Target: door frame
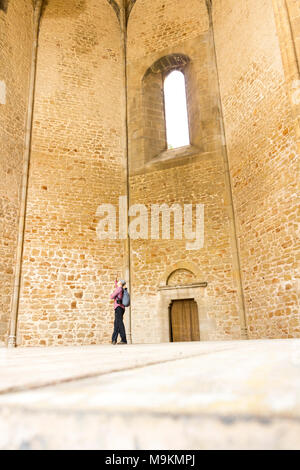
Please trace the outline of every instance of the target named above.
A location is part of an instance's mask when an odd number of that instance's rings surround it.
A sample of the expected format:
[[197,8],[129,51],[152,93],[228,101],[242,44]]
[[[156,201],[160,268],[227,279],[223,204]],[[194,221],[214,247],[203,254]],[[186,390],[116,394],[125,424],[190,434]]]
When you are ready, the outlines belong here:
[[172,301],[168,308],[169,316],[168,314],[169,318],[169,340],[171,343],[175,341],[173,341],[173,336],[172,319],[171,315],[172,313],[172,307],[173,301]]
[[159,286],[158,311],[158,318],[160,326],[159,336],[161,342],[170,342],[171,335],[170,314],[170,310],[173,300],[181,300],[192,299],[197,303],[200,335],[200,341],[207,341],[215,337],[216,328],[216,324],[215,320],[207,317],[207,305],[206,292],[207,282],[198,283],[182,286]]

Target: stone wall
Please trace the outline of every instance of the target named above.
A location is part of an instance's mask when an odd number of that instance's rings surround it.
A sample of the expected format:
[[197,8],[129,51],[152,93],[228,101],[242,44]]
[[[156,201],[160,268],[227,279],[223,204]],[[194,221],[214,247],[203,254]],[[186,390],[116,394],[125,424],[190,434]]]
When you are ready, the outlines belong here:
[[[102,203],[118,204],[119,198],[127,193],[127,162],[129,167],[130,204],[144,204],[151,216],[151,204],[203,204],[205,219],[204,248],[190,251],[183,240],[152,240],[130,240],[133,342],[169,341],[168,307],[173,299],[195,298],[199,312],[201,340],[240,339],[243,335],[243,322],[246,314],[250,338],[283,338],[300,336],[297,278],[298,248],[296,235],[299,219],[296,203],[299,186],[300,123],[299,118],[300,7],[298,0],[125,0],[47,0],[44,4],[39,39],[32,140],[17,342],[22,346],[80,345],[105,343],[110,340],[113,323],[113,307],[108,298],[116,275],[128,276],[128,246],[126,240],[99,240],[96,232],[98,223],[97,208]],[[14,272],[30,68],[32,61],[33,0],[0,0],[0,346],[7,339]],[[163,114],[163,80],[166,70],[150,75],[164,57],[187,59],[182,70],[185,75],[191,142],[191,147],[167,151]],[[127,63],[126,70],[123,36],[123,4],[127,7]],[[128,137],[126,133],[125,69],[128,83]],[[212,18],[206,7],[212,3]]]
[[291,27],[293,34],[294,45],[297,56],[298,64],[299,67],[300,63],[300,4],[298,0],[287,0],[287,5]]
[[20,191],[23,166],[23,157],[29,83],[32,49],[33,17],[32,2],[27,0],[9,0],[1,3],[0,16],[0,287],[0,344],[6,341],[8,332],[16,250]]
[[[183,270],[190,262],[197,267],[196,282],[208,282],[208,286],[203,288],[203,306],[200,323],[201,337],[208,339],[241,339],[240,307],[238,300],[238,281],[233,259],[234,244],[230,206],[229,188],[226,182],[223,141],[220,125],[219,95],[214,52],[206,4],[201,0],[179,1],[139,0],[132,9],[128,25],[128,88],[129,132],[130,204],[145,204],[149,212],[152,204],[205,204],[205,244],[203,249],[192,251],[187,250],[186,241],[174,240],[131,240],[132,306],[133,338],[135,342],[146,342],[169,341],[169,334],[165,327],[168,323],[168,306],[160,294],[159,285],[168,283],[163,273],[168,269],[175,271],[179,262]],[[143,98],[142,80],[146,71],[159,59],[170,54],[182,54],[190,58],[187,73],[188,101],[191,106],[190,118],[197,117],[197,125],[193,126],[191,149],[183,156],[177,151],[169,151],[167,160],[155,159],[148,161],[143,144],[144,131],[143,124]]]
[[[287,91],[274,14],[271,0],[246,0],[239,2],[232,0],[214,0],[213,5],[213,14],[218,67],[231,175],[243,274],[243,283],[250,338],[279,338],[296,337],[300,335],[299,312],[297,293],[297,245],[296,232],[299,215],[297,204],[299,170],[294,123]],[[293,2],[295,11],[298,2]]]
[[143,125],[142,123],[143,132],[145,159],[146,161],[150,161],[154,157],[158,155],[165,150],[166,146],[165,108],[164,105],[163,80],[161,73],[147,73],[142,82],[143,120]]
[[108,299],[116,274],[122,275],[124,256],[124,241],[98,241],[96,230],[99,220],[96,216],[97,208],[102,203],[118,204],[118,196],[125,193],[125,159],[124,68],[120,25],[114,10],[107,0],[48,0],[41,22],[39,42],[31,161],[24,251],[22,287],[18,328],[18,344],[24,346],[94,344],[109,341],[113,323],[113,306]]

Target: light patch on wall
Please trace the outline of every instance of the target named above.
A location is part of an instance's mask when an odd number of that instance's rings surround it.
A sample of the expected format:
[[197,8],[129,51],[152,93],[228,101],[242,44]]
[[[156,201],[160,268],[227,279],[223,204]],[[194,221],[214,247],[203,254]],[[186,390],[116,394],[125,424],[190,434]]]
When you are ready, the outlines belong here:
[[185,82],[185,78],[182,72],[178,71],[173,71],[165,80],[164,88],[165,102],[166,124],[167,136],[168,149],[184,147],[190,145],[189,125],[188,120],[187,104]]
[[6,85],[4,81],[0,81],[0,104],[5,105],[6,103]]

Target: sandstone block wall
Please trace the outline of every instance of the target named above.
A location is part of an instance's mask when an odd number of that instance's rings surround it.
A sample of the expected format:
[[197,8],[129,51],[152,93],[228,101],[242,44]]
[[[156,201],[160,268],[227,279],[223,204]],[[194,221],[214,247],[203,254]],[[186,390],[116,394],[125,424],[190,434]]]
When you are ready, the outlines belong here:
[[299,65],[300,63],[300,4],[298,0],[287,0],[287,6],[293,34],[294,45],[297,56],[298,62]]
[[[132,10],[128,25],[128,90],[129,126],[130,202],[146,204],[150,215],[151,204],[205,204],[205,246],[202,250],[190,251],[186,250],[186,241],[172,240],[131,240],[131,261],[133,305],[132,309],[133,337],[136,342],[168,341],[164,326],[168,321],[168,305],[161,312],[159,286],[168,282],[163,276],[167,268],[176,270],[177,263],[194,263],[198,268],[196,282],[208,282],[208,287],[203,289],[203,310],[200,315],[205,318],[205,329],[210,323],[210,330],[201,333],[208,339],[241,339],[236,273],[233,265],[232,238],[228,193],[226,183],[218,102],[219,95],[208,14],[204,1],[192,0],[185,2],[170,0],[162,2],[158,0],[151,1],[139,0]],[[194,92],[194,101],[189,93],[187,101],[194,103],[189,116],[198,118],[192,133],[192,144],[199,143],[198,151],[181,158],[174,152],[169,161],[148,161],[148,155],[143,146],[143,96],[142,79],[149,67],[162,57],[174,53],[187,55],[192,62],[188,65],[187,80],[190,92]],[[204,327],[200,320],[200,330]],[[199,109],[195,109],[196,102]]]
[[[215,0],[213,12],[218,67],[232,182],[234,202],[236,213],[248,326],[251,338],[283,338],[299,336],[300,332],[297,286],[298,252],[299,246],[296,238],[299,215],[297,204],[299,169],[295,130],[286,84],[273,8],[271,0],[247,0],[240,2],[233,0]],[[295,11],[298,2],[294,2],[293,6]]]
[[[96,230],[99,219],[96,214],[99,205],[105,203],[118,205],[119,197],[127,194],[127,140],[128,136],[130,204],[145,204],[149,212],[152,204],[203,204],[205,217],[204,248],[194,251],[188,251],[184,240],[132,240],[130,244],[133,342],[169,341],[168,306],[173,299],[195,297],[199,311],[201,340],[241,339],[243,318],[245,314],[250,338],[284,338],[300,336],[298,284],[299,243],[296,237],[299,220],[297,197],[299,193],[300,103],[295,101],[300,74],[300,13],[299,0],[213,0],[211,22],[206,0],[47,0],[44,4],[39,39],[32,141],[17,342],[22,346],[45,346],[107,343],[110,339],[113,322],[113,307],[108,298],[116,274],[126,277],[128,248],[125,240],[98,240]],[[0,10],[0,346],[7,339],[14,272],[30,68],[32,61],[33,0],[1,0]],[[185,70],[192,146],[183,153],[177,150],[164,153],[165,132],[162,111],[162,76],[151,77],[148,88],[143,81],[146,71],[162,57],[176,54],[189,57]],[[124,3],[127,8],[127,50],[125,55],[122,20]],[[125,70],[128,83],[128,130],[126,126]],[[157,130],[161,138],[156,148]]]
[[98,241],[96,230],[99,220],[96,216],[97,207],[104,203],[117,204],[119,195],[125,194],[125,160],[124,69],[120,26],[115,12],[106,0],[49,0],[44,10],[40,29],[30,174],[18,332],[18,344],[22,346],[92,344],[105,342],[110,339],[113,320],[113,306],[108,299],[116,273],[122,274],[123,265],[124,241]]
[[3,2],[0,11],[0,344],[6,341],[8,332],[15,260],[17,236],[20,189],[23,166],[24,138],[28,99],[28,93],[32,48],[33,20],[33,11],[32,2],[28,0],[12,0]]

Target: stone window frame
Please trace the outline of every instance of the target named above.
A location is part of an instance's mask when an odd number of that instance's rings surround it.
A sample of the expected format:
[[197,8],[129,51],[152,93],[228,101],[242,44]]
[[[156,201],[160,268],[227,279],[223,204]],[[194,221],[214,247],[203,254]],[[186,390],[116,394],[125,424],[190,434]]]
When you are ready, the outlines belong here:
[[[195,113],[193,108],[197,108],[197,104],[193,104],[193,100],[191,100],[191,84],[193,80],[193,67],[191,59],[187,55],[180,53],[173,53],[161,57],[148,68],[142,79],[143,113],[143,130],[145,161],[147,166],[157,163],[180,158],[196,155],[203,151],[201,143],[202,135],[199,116]],[[166,127],[165,103],[164,84],[168,75],[175,71],[179,71],[184,74],[186,89],[187,105],[190,145],[173,149],[168,149]],[[154,89],[157,96],[153,96]],[[197,98],[194,103],[198,103]],[[153,122],[151,118],[153,115]]]

